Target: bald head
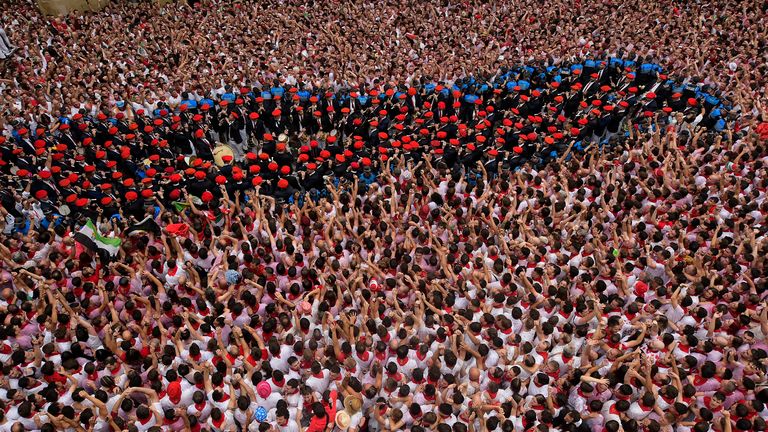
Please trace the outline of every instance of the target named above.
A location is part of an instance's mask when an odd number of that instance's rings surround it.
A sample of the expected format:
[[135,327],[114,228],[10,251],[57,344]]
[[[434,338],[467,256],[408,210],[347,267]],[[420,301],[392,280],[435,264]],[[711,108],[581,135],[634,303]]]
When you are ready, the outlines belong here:
[[478,368],[474,367],[470,369],[469,373],[469,377],[471,381],[478,381],[480,376],[480,371]]

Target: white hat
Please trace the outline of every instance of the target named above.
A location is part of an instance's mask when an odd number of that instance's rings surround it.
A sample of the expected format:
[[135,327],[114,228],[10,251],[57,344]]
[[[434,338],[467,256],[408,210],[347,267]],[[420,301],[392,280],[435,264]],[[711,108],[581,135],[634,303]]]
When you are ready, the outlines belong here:
[[350,425],[351,421],[350,415],[345,411],[338,411],[335,418],[335,423],[337,427],[341,430],[348,430]]

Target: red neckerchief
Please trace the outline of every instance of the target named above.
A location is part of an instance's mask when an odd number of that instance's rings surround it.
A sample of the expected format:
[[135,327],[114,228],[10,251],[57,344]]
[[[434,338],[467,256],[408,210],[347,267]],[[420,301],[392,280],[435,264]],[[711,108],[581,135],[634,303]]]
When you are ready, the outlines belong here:
[[246,362],[252,366],[255,366],[257,363],[256,358],[255,360],[252,354],[249,354],[246,358]]
[[394,379],[395,381],[400,382],[402,379],[403,375],[399,372],[395,372],[394,374],[390,374],[388,371],[387,374],[389,377]]

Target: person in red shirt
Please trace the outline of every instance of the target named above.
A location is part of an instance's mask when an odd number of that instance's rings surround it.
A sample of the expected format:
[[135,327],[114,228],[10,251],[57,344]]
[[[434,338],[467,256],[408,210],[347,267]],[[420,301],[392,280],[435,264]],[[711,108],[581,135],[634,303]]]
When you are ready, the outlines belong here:
[[331,421],[331,418],[326,410],[326,407],[320,402],[316,402],[311,405],[312,416],[309,427],[304,432],[323,432]]

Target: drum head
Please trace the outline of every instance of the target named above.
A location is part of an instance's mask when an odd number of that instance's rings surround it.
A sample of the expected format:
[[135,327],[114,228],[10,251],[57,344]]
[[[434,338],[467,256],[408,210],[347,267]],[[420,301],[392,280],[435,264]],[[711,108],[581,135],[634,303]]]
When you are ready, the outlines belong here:
[[221,159],[225,156],[229,156],[234,157],[234,153],[232,149],[229,145],[225,144],[220,144],[213,149],[213,154],[214,162],[218,167],[222,167],[227,164]]

